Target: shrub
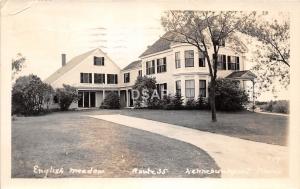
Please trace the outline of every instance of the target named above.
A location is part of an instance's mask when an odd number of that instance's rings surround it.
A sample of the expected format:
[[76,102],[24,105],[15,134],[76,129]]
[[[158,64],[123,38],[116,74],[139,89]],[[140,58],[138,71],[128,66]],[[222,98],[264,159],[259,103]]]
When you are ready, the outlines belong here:
[[35,115],[40,114],[44,112],[44,104],[49,102],[49,100],[53,94],[53,90],[51,86],[45,83],[43,83],[39,77],[35,75],[32,74],[28,76],[23,76],[18,78],[13,86],[12,93],[12,114]]
[[196,102],[196,109],[200,109],[200,110],[204,109],[208,109],[209,107],[208,103],[205,97],[202,97],[200,94]]
[[286,100],[280,100],[278,101],[273,101],[267,102],[267,104],[262,106],[262,108],[263,110],[268,112],[283,113],[288,114],[289,112],[289,102]]
[[100,108],[107,109],[119,109],[120,107],[120,100],[119,95],[115,92],[111,92],[106,95],[104,100],[100,107]]
[[197,107],[197,102],[193,99],[188,99],[185,106],[186,109],[196,109]]
[[57,88],[56,91],[56,96],[58,99],[58,103],[60,107],[60,110],[64,111],[68,110],[72,102],[76,102],[78,100],[78,96],[76,88],[72,87],[73,86],[63,84],[63,88]]
[[162,106],[165,106],[171,103],[172,97],[170,94],[168,95],[164,95],[161,100]]
[[274,108],[273,111],[277,113],[283,113],[288,114],[289,112],[289,105],[288,101],[283,100],[281,101],[277,101],[275,105],[274,104]]
[[183,100],[181,94],[177,93],[175,95],[171,100],[171,104],[173,105],[173,109],[182,109],[183,107],[182,103],[183,105]]
[[147,101],[147,107],[150,109],[161,109],[163,108],[163,104],[162,101],[164,101],[159,98],[155,97],[153,98],[149,98]]
[[239,87],[239,82],[234,80],[222,79],[217,79],[216,82],[216,86],[215,95],[216,93],[215,100],[216,108],[217,110],[228,111],[235,111],[242,110],[244,107],[248,102],[248,94],[243,90]]

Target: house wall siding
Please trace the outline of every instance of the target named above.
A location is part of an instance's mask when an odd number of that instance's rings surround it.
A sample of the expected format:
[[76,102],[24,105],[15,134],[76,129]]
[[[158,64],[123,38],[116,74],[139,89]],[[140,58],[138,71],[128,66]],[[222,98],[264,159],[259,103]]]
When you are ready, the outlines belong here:
[[[86,88],[88,87],[93,88],[97,87],[102,88],[108,88],[119,87],[119,83],[117,84],[107,84],[107,74],[117,74],[119,78],[121,69],[113,62],[108,58],[108,56],[100,51],[96,51],[85,59],[80,63],[76,66],[67,72],[61,77],[59,78],[51,84],[54,88],[58,88],[62,87],[63,84],[66,84],[71,85],[80,89],[81,88]],[[92,83],[80,83],[80,73],[92,73]],[[105,84],[100,84],[94,83],[94,73],[102,73],[106,74],[105,77]],[[103,57],[105,57],[105,64],[104,66],[100,66],[94,65],[94,56]]]

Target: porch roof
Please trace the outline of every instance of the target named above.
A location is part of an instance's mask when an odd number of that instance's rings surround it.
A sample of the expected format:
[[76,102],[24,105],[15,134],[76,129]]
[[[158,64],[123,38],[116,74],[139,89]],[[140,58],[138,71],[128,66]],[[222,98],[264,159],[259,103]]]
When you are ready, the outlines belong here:
[[252,72],[249,70],[246,70],[242,71],[237,71],[233,72],[226,77],[228,79],[234,79],[245,80],[249,80],[253,81],[257,76]]

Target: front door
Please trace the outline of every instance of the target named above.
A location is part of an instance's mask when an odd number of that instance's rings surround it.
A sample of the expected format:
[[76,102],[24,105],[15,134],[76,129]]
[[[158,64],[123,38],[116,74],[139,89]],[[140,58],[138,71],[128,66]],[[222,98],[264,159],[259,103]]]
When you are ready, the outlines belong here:
[[96,102],[96,97],[95,92],[90,92],[90,107],[95,107],[96,105],[95,106]]
[[128,90],[129,100],[129,107],[132,107],[133,105],[132,91],[131,89]]

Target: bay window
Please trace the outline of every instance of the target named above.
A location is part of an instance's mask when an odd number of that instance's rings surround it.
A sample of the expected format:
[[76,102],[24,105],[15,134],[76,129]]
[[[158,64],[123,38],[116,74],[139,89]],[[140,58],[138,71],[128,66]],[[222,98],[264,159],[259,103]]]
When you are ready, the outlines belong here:
[[190,99],[195,97],[195,81],[193,80],[185,80],[185,94],[186,98]]
[[184,52],[185,54],[185,67],[194,67],[194,51],[192,50],[188,50]]

